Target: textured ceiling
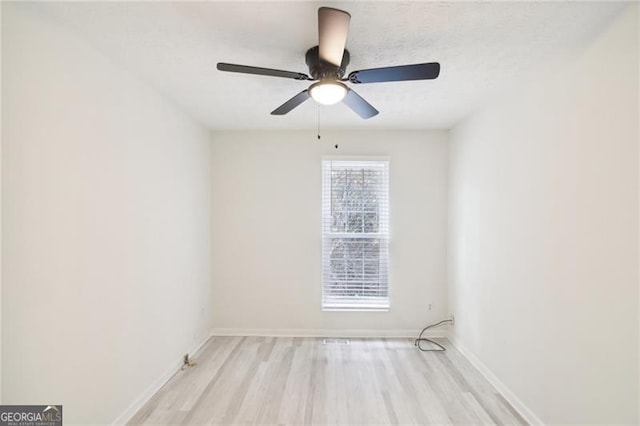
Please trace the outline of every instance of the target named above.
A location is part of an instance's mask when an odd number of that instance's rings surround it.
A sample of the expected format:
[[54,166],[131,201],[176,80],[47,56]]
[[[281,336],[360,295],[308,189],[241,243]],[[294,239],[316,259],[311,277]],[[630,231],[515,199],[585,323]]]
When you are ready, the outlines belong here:
[[[154,2],[54,3],[32,5],[72,29],[110,58],[147,82],[211,129],[316,128],[319,110],[323,128],[449,128],[498,91],[525,79],[531,71],[562,56],[573,54],[589,42],[624,5],[620,3],[566,2],[538,3],[510,2],[489,3],[483,2],[351,2],[329,3],[307,2]],[[364,121],[343,105],[320,108],[311,100],[284,116],[270,116],[270,111],[307,86],[309,82],[218,72],[214,66],[219,61],[305,72],[304,54],[307,49],[317,44],[317,10],[318,6],[331,6],[350,11],[352,18],[347,47],[352,55],[349,70],[436,61],[443,66],[438,80],[360,85],[353,88],[380,111],[379,116]]]

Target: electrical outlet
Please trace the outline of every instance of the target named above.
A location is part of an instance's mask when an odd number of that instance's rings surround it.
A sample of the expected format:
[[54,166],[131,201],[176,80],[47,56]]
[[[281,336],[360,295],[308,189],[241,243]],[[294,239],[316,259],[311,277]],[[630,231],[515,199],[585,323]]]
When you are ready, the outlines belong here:
[[452,327],[455,323],[455,318],[454,314],[451,314],[450,318],[451,322]]
[[432,304],[430,304],[432,303],[428,304],[428,310],[431,311],[432,309]]

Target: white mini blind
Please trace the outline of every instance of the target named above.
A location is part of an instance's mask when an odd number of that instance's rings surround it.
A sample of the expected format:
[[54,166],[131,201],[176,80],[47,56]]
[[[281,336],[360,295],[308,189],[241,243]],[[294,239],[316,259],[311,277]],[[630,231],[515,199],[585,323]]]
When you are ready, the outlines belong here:
[[388,258],[389,228],[389,190],[388,161],[323,160],[322,216],[323,220],[323,293],[322,305],[324,310],[389,310]]

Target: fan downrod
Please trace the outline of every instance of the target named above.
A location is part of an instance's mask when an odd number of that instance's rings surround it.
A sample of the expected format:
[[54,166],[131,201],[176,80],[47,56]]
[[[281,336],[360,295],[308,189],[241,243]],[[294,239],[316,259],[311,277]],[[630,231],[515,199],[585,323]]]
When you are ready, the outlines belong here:
[[311,48],[306,52],[305,59],[307,65],[311,76],[314,80],[321,80],[330,79],[341,80],[345,74],[348,65],[350,60],[350,55],[347,49],[344,50],[342,61],[339,67],[320,59],[319,54],[319,47],[317,46]]

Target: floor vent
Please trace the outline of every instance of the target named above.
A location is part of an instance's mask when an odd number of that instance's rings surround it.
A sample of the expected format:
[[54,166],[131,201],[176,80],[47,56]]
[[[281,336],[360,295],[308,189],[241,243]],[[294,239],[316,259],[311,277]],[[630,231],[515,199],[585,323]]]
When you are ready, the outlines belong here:
[[349,345],[350,343],[349,339],[339,338],[329,338],[327,339],[323,339],[323,345]]

